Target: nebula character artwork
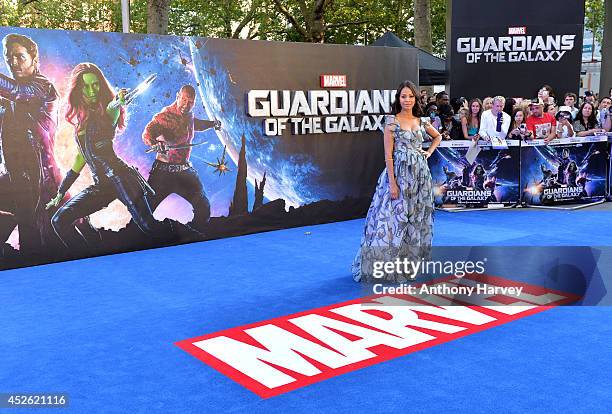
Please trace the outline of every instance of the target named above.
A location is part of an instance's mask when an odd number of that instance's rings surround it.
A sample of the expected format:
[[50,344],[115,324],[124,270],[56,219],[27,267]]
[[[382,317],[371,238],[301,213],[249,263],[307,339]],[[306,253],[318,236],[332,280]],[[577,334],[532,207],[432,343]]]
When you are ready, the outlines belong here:
[[565,170],[565,181],[567,185],[573,187],[577,186],[578,168],[576,162],[572,160],[568,165],[566,169]]
[[0,244],[3,244],[17,225],[18,229],[20,250],[32,255],[40,255],[59,243],[51,227],[51,215],[53,211],[45,211],[45,205],[56,193],[61,176],[54,158],[54,142],[57,125],[57,109],[59,96],[53,84],[39,71],[39,52],[37,43],[26,36],[12,33],[3,38],[4,59],[13,78],[0,74],[0,147],[2,154],[3,165],[0,169],[0,210],[4,211],[3,219],[0,223]]
[[193,142],[195,131],[204,131],[211,128],[220,129],[222,124],[218,121],[201,120],[195,117],[193,110],[196,100],[196,89],[190,85],[183,85],[177,93],[175,101],[153,116],[152,120],[148,123],[142,135],[143,142],[149,146],[149,151],[156,151],[156,158],[151,169],[148,181],[156,193],[151,198],[151,210],[155,210],[163,200],[173,193],[183,197],[193,208],[194,216],[191,226],[203,233],[210,216],[210,204],[202,183],[190,160],[192,148],[206,143],[205,141]]
[[484,189],[484,185],[486,177],[486,172],[482,164],[477,164],[474,168],[472,174],[472,188],[479,191],[483,191]]
[[82,63],[73,68],[67,100],[66,120],[74,127],[74,137],[79,150],[72,167],[68,172],[61,183],[55,198],[48,203],[48,207],[59,205],[65,194],[76,180],[84,166],[88,165],[92,173],[94,183],[67,201],[53,216],[52,223],[54,229],[66,247],[77,249],[85,245],[86,241],[74,225],[77,220],[102,209],[115,199],[119,199],[127,208],[138,228],[147,236],[158,237],[164,233],[163,223],[154,219],[146,196],[150,190],[148,186],[137,170],[125,163],[114,151],[113,144],[117,131],[122,131],[126,125],[126,115],[125,106],[135,97],[122,88],[116,95],[100,69],[94,63]]

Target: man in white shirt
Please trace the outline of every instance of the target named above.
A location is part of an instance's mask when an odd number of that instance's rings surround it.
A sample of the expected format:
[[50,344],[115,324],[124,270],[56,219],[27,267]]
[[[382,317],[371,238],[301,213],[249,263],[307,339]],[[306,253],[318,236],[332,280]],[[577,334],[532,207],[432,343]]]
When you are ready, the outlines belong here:
[[501,96],[495,96],[493,100],[492,108],[483,112],[481,116],[479,135],[482,137],[488,137],[490,139],[494,138],[505,139],[507,135],[511,122],[511,117],[502,111],[505,103],[505,98]]

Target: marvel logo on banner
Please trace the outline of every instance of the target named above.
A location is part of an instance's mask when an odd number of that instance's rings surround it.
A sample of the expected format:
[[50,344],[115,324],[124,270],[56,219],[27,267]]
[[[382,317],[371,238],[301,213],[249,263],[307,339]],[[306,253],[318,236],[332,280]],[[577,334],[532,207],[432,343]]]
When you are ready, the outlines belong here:
[[320,86],[323,88],[347,88],[347,75],[329,74],[321,74],[320,77]]
[[525,27],[509,27],[508,30],[508,34],[511,35],[523,35],[527,34],[527,28]]
[[[561,305],[580,299],[574,295],[485,275],[471,275],[463,278],[445,277],[416,287],[417,294],[400,295],[392,294],[381,294],[298,313],[177,342],[177,346],[262,397],[268,398],[339,375],[437,345]],[[479,294],[457,294],[462,289]]]

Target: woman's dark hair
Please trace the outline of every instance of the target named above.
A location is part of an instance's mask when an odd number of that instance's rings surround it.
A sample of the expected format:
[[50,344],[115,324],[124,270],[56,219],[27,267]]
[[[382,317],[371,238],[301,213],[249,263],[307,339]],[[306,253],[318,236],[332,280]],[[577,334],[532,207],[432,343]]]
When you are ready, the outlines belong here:
[[507,97],[505,101],[505,106],[504,104],[503,112],[507,113],[508,115],[512,116],[514,108],[514,107],[516,103],[515,99],[510,97]]
[[[594,129],[597,125],[597,120],[596,111],[594,105],[588,102],[584,102],[579,109],[579,111],[576,116],[575,120],[580,122],[585,129]],[[591,114],[588,119],[584,120],[583,110],[586,105],[590,105],[592,109]]]
[[453,109],[450,105],[446,104],[443,104],[438,107],[439,111],[439,114],[440,118],[448,119],[453,117],[454,113]]
[[415,103],[413,107],[412,112],[413,116],[418,117],[422,116],[422,111],[419,98],[419,94],[418,89],[414,83],[410,81],[406,80],[401,83],[398,87],[395,96],[395,100],[392,106],[392,115],[396,115],[401,112],[400,97],[401,93],[404,88],[409,88],[413,94],[415,99]]
[[556,96],[554,89],[550,86],[550,85],[546,84],[542,86],[541,89],[545,89],[549,92],[549,96],[555,98]]
[[[99,67],[92,63],[84,62],[86,63],[80,63],[72,70],[68,93],[68,101],[65,119],[75,127],[86,121],[88,115],[87,106],[84,101],[82,92],[83,86],[83,76],[86,74],[94,74],[98,79],[100,84],[99,99],[93,112],[100,116],[104,115],[108,104],[114,99],[115,95],[114,90],[105,76]],[[126,112],[124,107],[121,106],[117,127],[120,131],[124,129],[126,125]]]
[[467,100],[463,97],[459,97],[461,98],[453,98],[450,100],[450,104],[453,109],[453,110],[457,114],[465,102]]

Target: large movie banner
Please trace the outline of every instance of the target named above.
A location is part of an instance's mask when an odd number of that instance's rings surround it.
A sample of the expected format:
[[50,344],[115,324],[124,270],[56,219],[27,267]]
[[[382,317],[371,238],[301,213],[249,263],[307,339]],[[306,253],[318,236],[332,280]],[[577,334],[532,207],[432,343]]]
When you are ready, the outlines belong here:
[[385,113],[389,113],[397,85],[406,78],[418,83],[418,61],[414,50],[147,35],[0,28],[5,60],[0,66],[0,269],[138,249],[360,217],[367,211],[376,182],[384,164],[382,130]]
[[608,133],[608,160],[607,179],[608,177],[607,186],[607,197],[611,197],[612,195],[612,140],[612,133]]
[[548,205],[594,201],[603,198],[606,193],[606,175],[607,153],[608,149],[607,136],[598,136],[557,139],[546,145],[543,140],[524,141],[521,150],[521,171],[523,194],[523,201],[530,205]]
[[429,159],[429,164],[434,184],[435,206],[449,206],[483,207],[493,203],[508,205],[519,203],[520,198],[519,184],[520,166],[520,142],[516,140],[508,140],[508,149],[495,149],[488,143],[482,140],[478,144],[479,151],[470,150],[472,141],[443,141]]
[[510,97],[532,98],[543,85],[549,84],[561,98],[565,92],[578,92],[582,53],[584,14],[584,1],[566,0],[544,0],[518,3],[511,1],[468,0],[452,0],[448,9],[448,18],[450,30],[447,54],[447,64],[449,76],[450,92],[453,96],[480,97],[500,95]]

